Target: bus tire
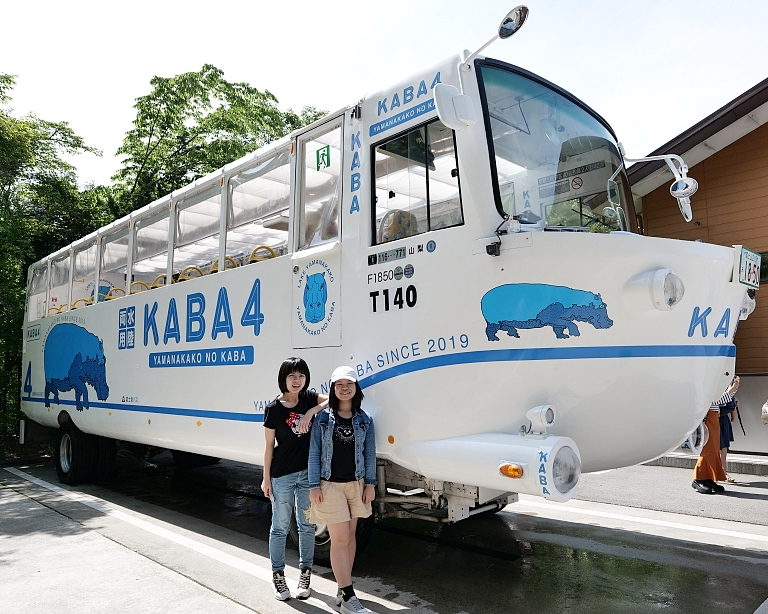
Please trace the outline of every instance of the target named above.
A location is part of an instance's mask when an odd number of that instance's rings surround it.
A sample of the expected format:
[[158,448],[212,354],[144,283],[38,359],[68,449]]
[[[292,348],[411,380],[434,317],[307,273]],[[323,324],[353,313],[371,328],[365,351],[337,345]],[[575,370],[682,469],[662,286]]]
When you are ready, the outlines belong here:
[[174,461],[177,466],[182,469],[192,469],[212,465],[219,462],[220,458],[213,457],[177,450],[171,450]]
[[98,442],[96,437],[82,432],[72,421],[68,420],[61,425],[57,432],[55,452],[55,463],[59,481],[65,484],[71,485],[90,481],[95,477],[98,452],[97,448]]
[[[316,525],[315,538],[314,563],[325,566],[330,566],[330,537],[328,533],[326,525]],[[360,554],[367,546],[373,533],[375,519],[373,515],[366,518],[358,518],[356,530],[356,553]],[[290,540],[295,549],[299,549],[299,533],[294,509],[290,522],[289,533]]]
[[114,478],[116,466],[117,452],[117,440],[106,437],[97,437],[97,450],[96,473],[95,478],[97,481],[108,480]]

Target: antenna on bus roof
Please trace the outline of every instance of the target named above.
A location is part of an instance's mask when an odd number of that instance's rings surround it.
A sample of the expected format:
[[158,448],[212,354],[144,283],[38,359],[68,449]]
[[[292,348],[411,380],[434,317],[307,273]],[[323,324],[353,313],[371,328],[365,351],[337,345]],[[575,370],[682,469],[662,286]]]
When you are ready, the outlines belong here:
[[461,70],[466,72],[471,69],[469,62],[498,38],[505,39],[509,38],[519,30],[525,22],[529,14],[529,10],[525,5],[520,5],[509,12],[502,21],[499,26],[497,34],[464,60],[461,65]]

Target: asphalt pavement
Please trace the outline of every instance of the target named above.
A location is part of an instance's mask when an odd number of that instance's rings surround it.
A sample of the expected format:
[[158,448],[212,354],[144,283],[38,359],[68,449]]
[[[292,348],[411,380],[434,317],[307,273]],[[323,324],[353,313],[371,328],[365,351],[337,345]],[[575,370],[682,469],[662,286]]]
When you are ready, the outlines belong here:
[[[768,596],[768,519],[761,515],[768,477],[737,475],[739,482],[721,495],[700,495],[690,487],[690,469],[640,466],[583,476],[577,497],[564,505],[526,496],[497,515],[444,526],[420,522],[388,521],[379,528],[355,564],[355,585],[363,603],[375,612],[482,614],[496,612],[598,614],[656,612],[750,614],[768,610],[763,604]],[[316,565],[311,599],[277,602],[272,595],[268,554],[269,505],[258,497],[259,470],[251,466],[228,462],[188,472],[177,472],[171,462],[157,465],[126,469],[115,482],[74,487],[60,485],[50,464],[0,469],[0,611],[15,614],[50,612],[201,614],[240,612],[335,612],[332,570]],[[286,574],[292,589],[298,577],[297,552],[288,549]]]

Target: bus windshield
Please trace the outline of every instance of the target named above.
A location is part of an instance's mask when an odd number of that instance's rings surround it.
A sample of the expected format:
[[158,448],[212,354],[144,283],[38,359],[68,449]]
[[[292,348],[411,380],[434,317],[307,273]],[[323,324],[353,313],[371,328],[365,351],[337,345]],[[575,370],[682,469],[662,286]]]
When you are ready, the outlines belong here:
[[632,205],[624,168],[616,172],[622,163],[615,137],[604,124],[565,93],[506,67],[487,61],[479,62],[485,119],[495,180],[494,193],[499,214],[512,216],[524,223],[537,223],[544,219],[548,229],[606,232],[628,229]]

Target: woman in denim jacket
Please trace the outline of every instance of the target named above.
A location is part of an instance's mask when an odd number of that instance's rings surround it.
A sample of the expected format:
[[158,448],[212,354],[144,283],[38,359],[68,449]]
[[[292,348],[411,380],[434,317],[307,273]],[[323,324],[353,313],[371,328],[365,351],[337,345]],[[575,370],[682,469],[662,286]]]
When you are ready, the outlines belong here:
[[342,614],[361,614],[371,612],[359,602],[354,592],[351,575],[356,549],[355,535],[358,518],[367,518],[372,514],[371,503],[375,496],[376,468],[375,432],[373,420],[360,408],[364,396],[357,380],[357,373],[352,367],[344,366],[336,369],[331,377],[328,407],[316,416],[311,433],[308,471],[312,522],[327,525],[331,541],[331,565],[340,590],[336,600]]

